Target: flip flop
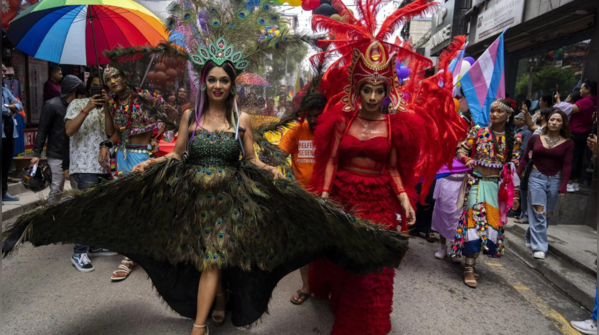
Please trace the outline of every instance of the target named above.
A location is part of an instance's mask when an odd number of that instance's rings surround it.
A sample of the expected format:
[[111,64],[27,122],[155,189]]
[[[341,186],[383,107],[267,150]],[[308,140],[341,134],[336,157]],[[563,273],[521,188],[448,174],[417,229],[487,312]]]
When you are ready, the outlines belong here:
[[300,292],[302,291],[300,290],[297,291],[298,296],[298,300],[295,300],[293,296],[290,301],[290,302],[295,305],[301,305],[307,301],[311,296],[311,295],[312,294]]

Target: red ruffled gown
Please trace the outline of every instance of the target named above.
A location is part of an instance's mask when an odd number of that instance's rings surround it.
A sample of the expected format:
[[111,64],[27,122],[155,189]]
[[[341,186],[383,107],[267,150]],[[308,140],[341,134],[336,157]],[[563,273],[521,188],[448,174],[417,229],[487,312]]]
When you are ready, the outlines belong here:
[[[328,154],[333,159],[334,173],[332,178],[327,178],[325,172],[320,168],[321,175],[313,177],[313,185],[322,184],[315,189],[330,190],[330,198],[361,217],[396,230],[399,223],[396,216],[402,212],[397,196],[402,185],[393,181],[394,173],[397,173],[397,155],[394,150],[392,134],[392,123],[400,124],[392,121],[392,116],[387,116],[385,120],[368,122],[381,122],[387,133],[370,134],[368,139],[360,136],[352,136],[352,123],[365,122],[358,117],[349,120],[351,113],[327,112],[319,120],[316,144],[318,149],[320,131],[320,146],[328,142],[333,148]],[[335,322],[331,335],[377,335],[388,334],[391,330],[390,315],[392,311],[395,271],[387,269],[378,274],[361,276],[346,272],[326,259],[320,259],[312,264],[310,274],[310,289],[317,299],[330,299],[331,308],[335,314]],[[373,160],[382,170],[360,168],[351,162],[356,158]],[[337,134],[335,139],[324,138],[327,131]],[[344,134],[340,131],[350,124]],[[321,158],[325,153],[320,150]]]

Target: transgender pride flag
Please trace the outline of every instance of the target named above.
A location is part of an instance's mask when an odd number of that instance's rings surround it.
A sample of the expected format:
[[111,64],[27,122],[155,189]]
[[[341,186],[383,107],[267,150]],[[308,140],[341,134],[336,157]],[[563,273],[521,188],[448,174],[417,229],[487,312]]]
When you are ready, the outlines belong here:
[[475,123],[482,127],[488,126],[490,122],[490,106],[497,99],[505,97],[504,55],[504,32],[498,38],[472,66],[466,74],[460,79],[462,91],[468,103],[469,108]]
[[449,66],[448,71],[452,72],[453,75],[454,97],[458,95],[460,90],[460,84],[459,82],[461,78],[460,74],[465,53],[468,44],[466,41],[462,47],[456,58],[452,60]]

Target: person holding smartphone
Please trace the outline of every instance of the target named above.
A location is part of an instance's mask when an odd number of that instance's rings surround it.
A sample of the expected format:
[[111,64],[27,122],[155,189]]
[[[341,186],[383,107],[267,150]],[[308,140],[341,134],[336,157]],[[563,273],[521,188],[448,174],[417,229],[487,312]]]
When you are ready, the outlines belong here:
[[[99,163],[98,158],[100,152],[99,144],[108,139],[105,132],[105,117],[103,112],[104,104],[108,99],[106,91],[101,85],[99,74],[92,74],[87,81],[86,89],[90,96],[74,100],[69,104],[65,118],[65,133],[70,139],[70,150],[68,171],[65,166],[65,176],[69,179],[73,189],[83,190],[98,184],[103,181],[110,178],[110,166],[109,162],[103,165]],[[102,249],[76,244],[71,261],[77,270],[85,273],[95,270],[88,256],[115,256],[117,253]]]

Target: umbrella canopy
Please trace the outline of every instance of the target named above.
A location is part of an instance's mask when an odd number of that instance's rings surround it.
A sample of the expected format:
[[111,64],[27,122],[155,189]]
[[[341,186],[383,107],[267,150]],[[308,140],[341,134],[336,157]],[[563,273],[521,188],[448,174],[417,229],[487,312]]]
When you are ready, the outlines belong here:
[[242,73],[241,75],[237,77],[236,82],[239,85],[255,86],[264,87],[271,87],[267,80],[260,76],[255,74],[249,73]]
[[60,64],[81,65],[97,65],[97,56],[100,64],[109,64],[109,60],[101,55],[102,51],[112,49],[116,47],[149,46],[155,46],[160,42],[168,40],[168,33],[160,20],[143,6],[131,0],[45,0],[35,5],[30,7],[11,22],[8,31],[8,38],[16,48],[33,57]]

